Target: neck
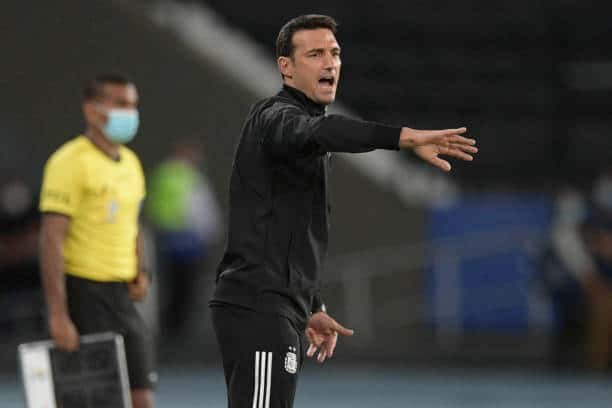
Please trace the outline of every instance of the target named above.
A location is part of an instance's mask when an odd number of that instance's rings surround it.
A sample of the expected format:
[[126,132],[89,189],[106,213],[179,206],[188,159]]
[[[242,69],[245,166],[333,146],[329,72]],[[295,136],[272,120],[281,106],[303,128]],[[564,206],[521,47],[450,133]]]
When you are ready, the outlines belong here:
[[326,105],[316,102],[311,98],[302,90],[293,86],[292,84],[285,82],[283,84],[283,88],[293,94],[299,100],[303,103],[305,103],[310,107],[318,111],[325,112],[326,108]]
[[302,93],[310,102],[317,104],[319,104],[319,103],[315,101],[312,95],[310,95],[305,91],[297,87],[295,84],[291,83],[291,81],[287,80],[282,84],[285,86],[287,86]]
[[99,149],[106,155],[112,159],[117,161],[120,157],[119,150],[119,145],[110,141],[106,138],[102,132],[90,126],[85,132],[85,136]]

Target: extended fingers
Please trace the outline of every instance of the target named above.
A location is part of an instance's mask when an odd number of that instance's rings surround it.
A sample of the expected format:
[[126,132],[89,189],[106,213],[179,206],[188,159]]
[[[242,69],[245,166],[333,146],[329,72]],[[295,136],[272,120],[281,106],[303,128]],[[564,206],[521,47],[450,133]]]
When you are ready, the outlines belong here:
[[352,329],[348,329],[343,326],[337,322],[335,321],[334,320],[333,329],[334,331],[344,336],[351,336],[355,333],[354,332]]
[[451,170],[451,166],[449,162],[436,156],[435,156],[430,159],[427,159],[431,164],[437,167],[446,172],[448,172]]
[[464,137],[457,134],[453,134],[455,135],[451,135],[449,142],[452,144],[461,145],[473,146],[476,144],[476,140],[471,138]]
[[472,145],[460,143],[451,142],[450,144],[449,142],[448,148],[453,149],[458,149],[467,153],[474,154],[478,152],[479,150],[477,147]]
[[447,145],[440,148],[440,153],[446,155],[472,162],[473,158],[472,154],[476,154],[478,152],[478,148],[474,146],[476,140],[466,138],[459,136],[449,138],[451,142]]
[[306,354],[309,358],[313,357],[317,352],[318,349],[318,351],[317,359],[320,364],[324,361],[328,354],[327,348],[324,342],[319,349],[315,345],[311,344],[310,344]]
[[467,161],[471,161],[473,160],[473,156],[455,148],[449,148],[442,151],[442,154],[460,159]]
[[312,344],[310,344],[307,350],[306,354],[308,357],[312,357],[317,353],[317,361],[322,364],[326,359],[332,357],[336,346],[338,337],[337,333],[335,333],[332,335],[318,347]]
[[326,352],[327,352],[329,358],[331,358],[333,355],[337,342],[338,337],[337,333],[334,333],[331,337],[328,342],[325,343]]
[[323,363],[327,358],[331,358],[333,354],[333,351],[335,347],[337,336],[336,332],[335,334],[331,336],[328,340],[321,345],[317,358],[319,363]]
[[431,132],[437,136],[448,136],[464,134],[467,130],[467,128],[466,127],[463,127],[459,128],[452,129],[436,130]]
[[318,354],[317,359],[317,360],[319,363],[323,363],[327,357],[327,353],[326,349],[321,349]]

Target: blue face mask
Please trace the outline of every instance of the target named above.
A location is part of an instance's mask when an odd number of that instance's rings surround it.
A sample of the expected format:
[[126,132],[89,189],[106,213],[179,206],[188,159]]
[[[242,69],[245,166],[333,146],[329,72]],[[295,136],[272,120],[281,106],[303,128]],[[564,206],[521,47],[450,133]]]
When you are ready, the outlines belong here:
[[136,134],[139,126],[139,112],[135,109],[110,109],[107,113],[108,119],[103,129],[103,131],[110,141],[123,144],[130,142]]

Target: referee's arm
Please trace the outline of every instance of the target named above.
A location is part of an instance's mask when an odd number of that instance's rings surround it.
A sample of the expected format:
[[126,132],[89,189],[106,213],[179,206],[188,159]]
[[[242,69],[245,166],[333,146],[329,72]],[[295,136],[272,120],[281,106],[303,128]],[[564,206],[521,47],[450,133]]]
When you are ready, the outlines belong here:
[[48,321],[50,333],[59,348],[71,351],[78,349],[79,335],[69,315],[67,304],[64,268],[64,244],[70,223],[70,217],[57,213],[46,212],[42,215],[40,239],[40,260],[41,278],[45,294],[48,310]]
[[136,242],[137,272],[134,280],[128,283],[128,289],[130,298],[135,301],[142,301],[146,296],[148,292],[150,282],[146,267],[145,252],[145,246],[142,228],[139,226]]
[[141,221],[143,213],[144,201],[141,201],[140,206],[137,226],[138,230],[136,238],[136,275],[134,279],[128,283],[128,287],[129,297],[134,301],[143,301],[149,291],[150,279],[147,268],[146,262],[145,241],[141,224]]

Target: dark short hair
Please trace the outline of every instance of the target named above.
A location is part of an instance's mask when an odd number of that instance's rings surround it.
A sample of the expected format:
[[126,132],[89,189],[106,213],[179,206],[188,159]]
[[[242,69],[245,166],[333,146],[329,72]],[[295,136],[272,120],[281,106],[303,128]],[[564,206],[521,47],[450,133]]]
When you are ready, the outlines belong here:
[[331,16],[312,14],[308,15],[304,15],[294,18],[286,23],[280,30],[276,40],[276,46],[275,51],[277,59],[279,56],[289,57],[293,56],[294,49],[293,36],[297,31],[304,30],[312,30],[322,28],[329,29],[336,35],[338,24]]
[[86,81],[83,86],[82,93],[82,97],[84,101],[90,101],[99,97],[103,92],[103,87],[108,84],[117,85],[125,85],[134,84],[131,80],[122,74],[112,73],[98,75]]

